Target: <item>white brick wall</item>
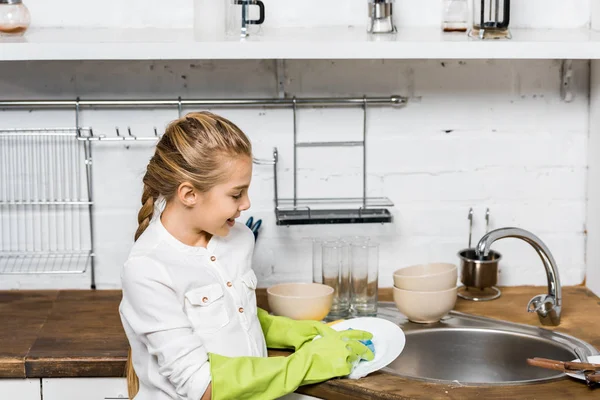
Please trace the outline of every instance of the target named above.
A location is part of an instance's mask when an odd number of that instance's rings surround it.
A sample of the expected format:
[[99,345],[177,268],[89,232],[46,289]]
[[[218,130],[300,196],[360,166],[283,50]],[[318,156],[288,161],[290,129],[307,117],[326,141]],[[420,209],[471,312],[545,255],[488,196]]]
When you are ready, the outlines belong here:
[[[106,0],[101,2],[74,0],[62,0],[59,5],[43,0],[25,0],[32,13],[33,25],[40,26],[132,27],[191,28],[193,24],[193,0],[172,0],[168,2],[157,0]],[[367,0],[324,1],[320,0],[264,0],[267,9],[265,27],[294,27],[340,25],[366,25]],[[525,28],[577,28],[589,25],[592,0],[511,0],[511,26]],[[441,0],[396,0],[394,6],[398,25],[403,27],[410,26],[439,26]]]
[[[368,191],[371,196],[389,196],[396,205],[393,209],[395,223],[386,225],[278,227],[274,224],[272,167],[255,166],[251,195],[254,206],[241,220],[253,215],[264,219],[256,249],[255,266],[262,287],[279,281],[311,280],[310,236],[330,234],[369,234],[381,242],[380,286],[391,286],[393,270],[410,264],[431,261],[457,262],[456,253],[467,245],[467,213],[470,206],[475,208],[474,242],[485,232],[484,209],[491,208],[491,228],[517,225],[538,234],[553,252],[560,269],[562,284],[581,284],[585,271],[586,180],[588,132],[588,62],[575,61],[575,101],[562,103],[559,93],[559,63],[555,61],[365,61],[286,61],[285,92],[299,96],[358,95],[385,95],[394,93],[409,96],[409,104],[403,109],[384,108],[368,110]],[[33,98],[190,97],[277,97],[277,85],[273,61],[176,62],[28,62],[0,63],[0,98]],[[96,208],[97,287],[108,288],[119,287],[119,270],[131,245],[139,202],[141,177],[152,150],[150,145],[125,146],[105,143],[94,146],[94,189]],[[336,152],[303,149],[299,151],[299,191],[304,197],[324,193],[360,195],[360,154],[355,148]],[[290,110],[217,110],[234,121],[252,138],[257,158],[270,158],[272,146],[278,146],[281,155],[280,186],[284,198],[292,194],[291,163],[292,118]],[[301,109],[299,115],[299,140],[356,139],[361,133],[361,110]],[[177,116],[174,110],[134,111],[88,110],[83,113],[82,124],[92,126],[97,133],[113,134],[115,126],[131,126],[134,133],[145,136]],[[529,245],[509,238],[493,245],[504,257],[500,278],[501,285],[545,284],[546,280],[540,259]],[[72,126],[74,113],[67,111],[0,111],[0,128],[19,127]],[[90,277],[83,276],[21,277],[0,276],[0,288],[27,287],[88,287]]]

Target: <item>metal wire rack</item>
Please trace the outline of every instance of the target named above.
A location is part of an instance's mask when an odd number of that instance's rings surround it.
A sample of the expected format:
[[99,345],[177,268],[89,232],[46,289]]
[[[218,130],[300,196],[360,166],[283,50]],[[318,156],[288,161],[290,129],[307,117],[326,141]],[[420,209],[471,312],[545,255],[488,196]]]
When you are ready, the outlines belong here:
[[[130,129],[123,135],[117,127],[115,136],[96,135],[91,128],[82,128],[80,124],[80,111],[84,108],[92,109],[109,108],[117,109],[130,108],[176,108],[180,117],[184,107],[243,107],[292,108],[294,121],[294,140],[293,167],[294,178],[293,199],[279,199],[277,179],[277,150],[272,160],[253,159],[256,164],[272,165],[274,170],[275,212],[278,225],[343,223],[391,222],[391,215],[386,208],[394,205],[387,198],[366,198],[366,136],[367,106],[403,106],[408,102],[405,97],[393,95],[388,97],[351,97],[220,99],[104,100],[0,100],[0,109],[75,109],[75,127],[56,129],[24,129],[0,130],[0,256],[0,274],[81,273],[91,269],[91,288],[95,289],[92,176],[92,144],[104,141],[123,141],[128,145],[136,142],[155,141],[160,137],[156,129],[151,135],[141,136],[133,134]],[[363,146],[363,197],[351,199],[302,199],[297,196],[297,149],[301,147],[333,147],[338,146]],[[353,142],[327,142],[305,143],[297,141],[296,110],[300,107],[362,107],[364,115],[362,140]]]
[[89,142],[76,140],[87,128],[58,128],[54,129],[0,129],[0,246],[0,274],[13,274],[84,273],[90,265],[93,273],[92,200],[91,175],[91,148]]

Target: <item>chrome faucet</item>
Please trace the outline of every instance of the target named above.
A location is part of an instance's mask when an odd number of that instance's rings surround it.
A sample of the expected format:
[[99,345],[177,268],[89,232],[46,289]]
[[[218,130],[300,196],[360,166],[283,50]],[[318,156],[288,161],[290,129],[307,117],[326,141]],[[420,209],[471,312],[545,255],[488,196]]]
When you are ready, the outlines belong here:
[[540,257],[546,270],[546,274],[548,282],[548,294],[537,295],[530,300],[527,306],[527,312],[537,312],[540,320],[543,325],[552,325],[556,326],[560,324],[562,301],[561,288],[558,270],[556,263],[550,251],[544,243],[536,236],[530,232],[519,228],[511,227],[507,227],[491,231],[483,236],[479,241],[476,247],[476,252],[478,257],[487,257],[492,243],[499,239],[506,238],[516,238],[521,239],[528,243],[533,247]]

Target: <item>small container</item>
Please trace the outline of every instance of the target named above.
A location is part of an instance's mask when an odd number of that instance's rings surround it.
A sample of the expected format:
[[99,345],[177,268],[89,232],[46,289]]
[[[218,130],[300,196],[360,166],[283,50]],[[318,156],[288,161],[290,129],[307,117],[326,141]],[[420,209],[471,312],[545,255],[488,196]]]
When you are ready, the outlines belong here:
[[0,0],[0,36],[21,36],[28,28],[30,24],[30,14],[28,8],[22,2],[22,0]]
[[378,290],[378,273],[379,261],[378,244],[370,241],[354,242],[350,244],[350,297],[351,309],[356,316],[376,316],[377,312]]
[[510,0],[498,0],[494,1],[484,0],[473,0],[473,18],[472,27],[469,31],[469,36],[480,39],[511,39],[511,34],[509,29],[510,17]]
[[394,23],[393,10],[393,0],[368,0],[368,23],[367,32],[376,34],[381,33],[396,33],[396,28]]
[[469,9],[468,0],[443,0],[442,26],[443,32],[466,32],[468,28]]

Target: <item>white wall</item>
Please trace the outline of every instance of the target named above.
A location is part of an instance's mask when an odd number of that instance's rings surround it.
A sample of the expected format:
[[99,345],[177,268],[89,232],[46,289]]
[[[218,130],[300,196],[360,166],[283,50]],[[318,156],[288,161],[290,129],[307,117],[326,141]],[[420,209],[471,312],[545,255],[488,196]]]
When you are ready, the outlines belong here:
[[[559,61],[366,61],[286,61],[286,92],[301,96],[334,95],[385,95],[394,93],[409,96],[409,105],[401,109],[380,108],[370,111],[368,129],[369,196],[389,196],[395,204],[393,225],[279,227],[274,224],[272,168],[256,165],[251,192],[253,207],[242,219],[251,214],[264,220],[254,262],[262,287],[276,282],[311,279],[310,244],[306,237],[337,232],[374,235],[381,243],[381,286],[391,286],[391,272],[401,266],[428,261],[457,261],[455,253],[467,244],[467,210],[475,207],[474,242],[484,233],[484,208],[491,208],[491,229],[514,224],[537,233],[553,251],[564,284],[580,284],[584,278],[585,215],[588,124],[588,63],[575,61],[576,93],[574,102],[562,103],[559,93]],[[274,97],[278,94],[273,61],[179,62],[20,62],[0,64],[0,93],[3,98],[149,97]],[[125,149],[123,145],[102,143],[94,147],[94,188],[96,207],[97,280],[100,288],[119,287],[119,270],[131,244],[139,204],[141,176],[151,152],[151,145],[140,145]],[[340,150],[333,155],[328,149],[299,151],[299,195],[360,195],[360,161],[358,149]],[[291,156],[292,122],[290,110],[219,110],[249,133],[258,158],[269,158],[273,146],[278,146],[281,155],[280,184],[283,197],[291,196]],[[299,114],[299,140],[351,139],[360,136],[361,116],[360,110],[301,110]],[[160,128],[176,116],[176,111],[88,110],[82,114],[82,124],[94,127],[96,133],[113,134],[115,126],[131,126],[134,134],[149,135],[153,126]],[[545,274],[536,253],[526,243],[507,238],[494,246],[505,255],[499,282],[504,285],[545,284]],[[0,127],[73,126],[73,111],[7,111],[0,113]],[[27,278],[1,276],[0,287],[87,287],[88,276]]]
[[[311,280],[310,236],[341,233],[373,235],[381,242],[380,286],[392,286],[391,272],[399,267],[426,261],[457,261],[456,252],[467,245],[467,210],[475,207],[474,242],[484,233],[484,208],[491,208],[491,229],[514,224],[534,232],[548,244],[558,262],[563,285],[582,283],[585,270],[586,176],[588,145],[588,62],[575,61],[575,100],[569,104],[560,101],[560,61],[528,61],[376,61],[286,61],[285,90],[289,95],[304,96],[401,94],[409,97],[409,105],[402,109],[380,109],[369,111],[368,158],[370,196],[389,196],[394,203],[394,224],[382,225],[276,227],[273,216],[273,180],[271,167],[256,166],[251,194],[254,206],[242,219],[250,215],[264,219],[254,261],[262,287],[280,281]],[[277,97],[278,90],[274,61],[138,62],[0,62],[0,98],[122,98]],[[119,271],[131,244],[139,204],[141,176],[152,150],[149,144],[130,147],[104,143],[94,146],[94,178],[97,268],[98,288],[119,287]],[[168,3],[155,1],[101,2],[65,0],[59,7],[40,0],[27,0],[35,27],[57,26],[192,28],[194,2],[178,0]],[[299,190],[302,197],[317,194],[360,195],[360,157],[357,149],[332,152],[316,150],[299,150]],[[256,157],[269,158],[273,146],[279,147],[281,157],[280,182],[283,197],[291,195],[291,114],[289,110],[218,110],[241,126],[253,140]],[[316,1],[267,0],[267,27],[339,25],[364,24],[365,0],[345,0],[343,9],[338,3]],[[512,27],[580,28],[590,25],[591,0],[563,1],[513,0]],[[354,138],[360,135],[360,110],[302,110],[299,115],[300,139]],[[154,125],[160,129],[177,114],[174,110],[134,111],[87,110],[82,114],[82,124],[92,126],[97,133],[113,134],[115,126],[130,127],[136,135],[150,134]],[[524,243],[508,238],[493,246],[504,254],[499,282],[504,285],[545,284],[545,274],[536,253]],[[0,128],[73,126],[73,111],[0,111]],[[434,26],[439,24],[439,0],[416,1],[397,1],[396,10],[399,26]],[[88,273],[81,276],[0,277],[0,288],[25,287],[89,287]]]
[[[59,5],[45,0],[26,0],[26,4],[31,9],[33,26],[44,27],[64,26],[137,28],[142,27],[175,28],[191,28],[193,24],[194,0],[172,0],[168,2],[156,0],[130,0],[126,1],[112,0],[98,1],[64,0]],[[266,7],[265,28],[342,25],[366,25],[367,0],[326,1],[318,0],[263,0]],[[511,0],[511,26],[517,28],[575,28],[589,26],[591,0]],[[397,22],[400,27],[415,26],[439,26],[441,5],[441,0],[396,0],[394,5]]]

